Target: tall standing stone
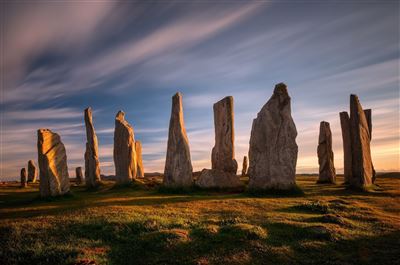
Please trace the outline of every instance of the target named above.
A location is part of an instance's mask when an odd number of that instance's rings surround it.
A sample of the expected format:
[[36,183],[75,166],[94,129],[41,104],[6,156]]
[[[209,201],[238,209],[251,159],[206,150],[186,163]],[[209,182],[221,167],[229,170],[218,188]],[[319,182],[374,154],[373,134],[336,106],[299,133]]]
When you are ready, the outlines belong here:
[[187,187],[191,186],[193,181],[192,176],[192,168],[189,145],[188,139],[184,123],[182,100],[182,96],[180,93],[176,93],[172,98],[172,105],[168,139],[167,150],[164,174],[163,184],[168,187]]
[[[367,122],[369,130],[370,138],[370,142],[372,139],[372,110],[370,109],[365,109],[364,112]],[[372,170],[373,170],[372,183],[375,183],[376,177],[376,172],[373,165],[372,158],[371,156]]]
[[143,178],[144,176],[144,168],[142,158],[142,146],[140,141],[135,141],[135,145],[136,161],[137,165],[136,176],[139,178]]
[[213,105],[215,134],[215,144],[212,150],[212,156],[211,158],[212,166],[211,170],[204,169],[196,182],[197,185],[203,188],[229,188],[241,186],[240,178],[236,174],[238,165],[235,159],[234,142],[234,112],[233,97],[227,96]]
[[352,150],[351,137],[350,122],[350,118],[347,112],[343,111],[345,112],[340,112],[340,120],[342,132],[343,149],[344,167],[344,182],[349,185],[352,175]]
[[119,111],[116,116],[115,121],[114,144],[114,162],[115,166],[116,176],[117,183],[122,184],[128,183],[135,179],[137,174],[136,161],[135,143],[134,138],[134,132],[133,128],[125,119],[125,115],[123,111]]
[[90,188],[98,186],[101,180],[100,173],[99,161],[98,148],[98,142],[97,138],[93,124],[92,115],[92,111],[90,107],[84,110],[84,117],[86,129],[86,136],[87,138],[85,156],[85,182],[86,186]]
[[234,142],[234,123],[233,100],[233,96],[228,96],[213,105],[214,116],[215,138],[215,144],[212,150],[212,169],[219,170],[236,174],[238,165],[235,159]]
[[66,151],[59,135],[47,129],[38,129],[38,140],[37,144],[38,150],[38,157],[40,177],[40,183],[39,188],[41,197],[56,196],[65,194],[69,192],[70,188],[69,176],[68,172]]
[[334,165],[334,156],[332,148],[332,136],[330,128],[330,124],[328,122],[322,121],[320,124],[319,138],[317,152],[318,156],[319,168],[319,176],[318,183],[336,183],[336,173]]
[[250,141],[249,156],[249,168],[248,172],[249,178],[249,189],[288,189],[292,188],[296,185],[295,178],[298,149],[296,142],[297,132],[295,124],[291,116],[291,101],[285,84],[281,83],[276,85],[272,96],[266,104],[262,108],[253,122]]
[[30,182],[35,183],[37,179],[37,171],[38,171],[36,166],[33,160],[29,160],[28,163],[28,182]]
[[247,156],[244,156],[243,160],[242,169],[242,176],[245,176],[247,174],[248,162]]
[[368,186],[372,184],[373,171],[371,155],[370,148],[370,132],[367,120],[361,105],[357,96],[352,94],[350,97],[350,129],[351,133],[352,153],[352,176],[350,180],[350,186],[363,189]]
[[83,176],[82,167],[76,167],[75,171],[76,175],[76,184],[79,185],[83,182]]
[[21,188],[26,188],[27,186],[27,173],[25,168],[22,168],[20,172],[20,184]]

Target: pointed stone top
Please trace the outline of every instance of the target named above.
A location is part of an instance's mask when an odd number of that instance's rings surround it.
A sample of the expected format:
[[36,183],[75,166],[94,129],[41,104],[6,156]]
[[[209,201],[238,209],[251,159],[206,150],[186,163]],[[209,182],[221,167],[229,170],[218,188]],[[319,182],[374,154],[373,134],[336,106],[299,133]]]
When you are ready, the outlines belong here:
[[227,96],[225,97],[214,104],[215,105],[221,103],[225,101],[229,101],[233,102],[233,97],[231,96]]
[[182,93],[180,92],[176,92],[173,97],[173,98],[178,97],[182,98],[180,97],[182,97]]
[[91,107],[88,107],[83,111],[87,112],[91,112],[92,111]]
[[124,121],[125,120],[124,115],[125,117],[125,113],[121,110],[120,109],[116,115],[116,120]]
[[49,129],[45,128],[40,128],[40,130],[39,128],[37,132],[40,133],[49,132],[53,132]]
[[274,90],[274,94],[282,95],[287,96],[288,96],[288,93],[286,84],[282,83],[278,83],[277,85],[276,83]]

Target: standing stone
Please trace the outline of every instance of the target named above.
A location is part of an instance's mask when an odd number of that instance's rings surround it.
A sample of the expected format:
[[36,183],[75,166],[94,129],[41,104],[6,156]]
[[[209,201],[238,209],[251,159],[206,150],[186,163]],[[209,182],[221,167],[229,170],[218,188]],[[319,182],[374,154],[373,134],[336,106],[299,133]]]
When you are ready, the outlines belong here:
[[243,160],[242,171],[242,176],[245,176],[247,172],[248,165],[248,161],[247,156],[244,156]]
[[70,188],[69,176],[68,172],[66,151],[59,135],[48,129],[38,129],[38,140],[37,144],[38,150],[38,157],[40,177],[40,183],[39,188],[41,197],[56,196],[65,194],[69,192]]
[[236,174],[238,165],[235,159],[234,142],[234,122],[233,101],[233,97],[228,96],[213,105],[215,134],[215,144],[212,150],[212,156],[211,158],[212,166],[211,170],[204,169],[196,183],[199,187],[206,188],[229,188],[241,186],[240,178]]
[[134,136],[134,132],[133,128],[125,119],[125,114],[123,111],[119,111],[116,116],[115,121],[114,144],[114,153],[113,153],[116,175],[117,183],[122,184],[129,183],[136,178],[137,171],[136,164],[136,157]]
[[372,184],[373,170],[370,149],[370,132],[367,120],[361,105],[357,96],[352,94],[350,97],[350,129],[351,133],[352,153],[352,176],[350,180],[350,186],[363,189]]
[[37,179],[37,171],[38,171],[36,166],[33,160],[29,160],[28,163],[28,182],[30,182],[35,183]]
[[27,186],[27,173],[25,168],[22,168],[20,174],[20,182],[21,188],[26,188]]
[[166,160],[164,173],[163,184],[168,187],[187,187],[191,186],[193,181],[192,176],[192,168],[188,138],[186,132],[184,121],[182,102],[182,96],[180,93],[176,93],[172,98],[172,105],[167,148]]
[[[370,135],[370,142],[372,139],[372,110],[370,109],[365,109],[364,112],[367,122]],[[376,177],[376,172],[374,168],[372,160],[371,161],[373,173],[372,179],[372,183],[375,183]],[[372,159],[372,155],[371,154],[371,160]]]
[[340,112],[340,120],[342,132],[343,147],[344,163],[344,180],[345,184],[349,184],[352,176],[352,152],[351,139],[350,122],[350,118],[347,112],[343,111],[345,112]]
[[234,122],[233,101],[233,97],[229,96],[219,101],[213,105],[214,116],[215,138],[215,144],[212,150],[212,169],[219,170],[232,173],[236,175],[238,165],[235,159],[234,142]]
[[90,107],[84,110],[84,117],[86,129],[86,134],[87,138],[85,156],[85,182],[87,187],[92,188],[98,186],[101,180],[100,173],[99,161],[98,150],[98,142],[97,138],[93,124],[92,117],[92,111]]
[[82,167],[76,167],[75,171],[76,175],[76,184],[79,185],[83,182],[83,176]]
[[291,116],[291,101],[285,84],[281,83],[275,86],[274,92],[271,98],[262,108],[253,122],[250,140],[249,157],[249,168],[248,172],[249,178],[249,189],[291,189],[296,185],[295,178],[298,149],[296,142],[297,132],[295,124]]
[[144,176],[144,170],[142,158],[142,146],[140,141],[135,141],[135,145],[136,161],[137,164],[136,177],[141,178],[145,177]]
[[319,178],[317,183],[336,183],[336,173],[334,165],[334,156],[332,148],[332,136],[330,128],[330,123],[323,121],[320,124],[320,128],[318,146],[317,150],[319,166]]

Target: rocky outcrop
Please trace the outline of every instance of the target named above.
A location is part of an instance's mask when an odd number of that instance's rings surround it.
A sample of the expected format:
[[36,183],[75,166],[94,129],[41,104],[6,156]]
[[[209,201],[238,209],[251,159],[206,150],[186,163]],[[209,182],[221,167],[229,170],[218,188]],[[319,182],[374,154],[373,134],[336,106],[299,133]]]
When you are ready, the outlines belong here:
[[247,174],[248,162],[247,156],[244,156],[243,160],[242,169],[242,176],[245,176]]
[[319,168],[319,176],[318,183],[336,183],[336,173],[334,165],[334,156],[332,148],[332,136],[330,128],[330,124],[328,122],[322,121],[320,124],[319,138],[317,152],[318,156]]
[[170,122],[165,166],[163,184],[168,187],[187,187],[191,186],[193,181],[192,176],[192,168],[189,145],[188,139],[185,128],[184,121],[182,101],[182,96],[180,93],[176,93],[172,98],[172,105]]
[[292,189],[296,184],[295,177],[298,149],[296,142],[297,132],[295,124],[291,116],[291,101],[285,84],[281,83],[276,85],[272,96],[266,104],[262,108],[253,122],[250,141],[249,156],[249,168],[248,172],[249,178],[249,189]]
[[75,171],[76,175],[76,184],[79,185],[83,183],[83,176],[82,167],[76,167]]
[[69,176],[68,172],[66,151],[59,135],[47,129],[40,129],[37,131],[38,137],[37,145],[38,149],[38,157],[40,177],[40,183],[39,188],[41,197],[56,196],[62,195],[68,193],[70,189]]
[[87,138],[85,156],[85,182],[86,186],[90,188],[97,187],[101,181],[100,172],[99,162],[98,147],[98,142],[97,138],[93,124],[91,107],[84,109],[84,117],[86,129],[86,136]]
[[35,183],[37,179],[37,173],[38,171],[36,166],[33,160],[29,160],[28,163],[28,182],[30,182]]
[[212,155],[211,159],[212,165],[212,170],[203,170],[196,183],[200,188],[228,188],[241,186],[240,178],[236,174],[238,165],[235,159],[234,140],[234,126],[233,97],[229,96],[219,101],[213,105],[215,134],[215,144],[212,150]]
[[142,146],[140,141],[135,141],[135,146],[136,160],[137,168],[136,173],[136,177],[140,178],[144,178],[144,170],[142,158]]
[[137,170],[136,165],[136,157],[134,135],[134,131],[132,127],[125,119],[125,115],[123,111],[119,111],[116,116],[115,121],[114,144],[114,153],[113,153],[116,175],[117,183],[122,184],[128,183],[135,179]]
[[350,122],[350,118],[347,112],[340,112],[340,119],[342,134],[343,147],[344,163],[344,181],[346,184],[350,183],[350,180],[352,176],[352,152],[351,139]]
[[371,155],[370,148],[370,139],[371,141],[370,131],[366,117],[358,98],[356,95],[350,95],[350,129],[351,135],[352,157],[352,176],[349,183],[352,187],[364,189],[366,187],[372,184],[373,171]]
[[21,188],[23,188],[27,187],[27,173],[25,168],[22,168],[20,172],[20,184]]

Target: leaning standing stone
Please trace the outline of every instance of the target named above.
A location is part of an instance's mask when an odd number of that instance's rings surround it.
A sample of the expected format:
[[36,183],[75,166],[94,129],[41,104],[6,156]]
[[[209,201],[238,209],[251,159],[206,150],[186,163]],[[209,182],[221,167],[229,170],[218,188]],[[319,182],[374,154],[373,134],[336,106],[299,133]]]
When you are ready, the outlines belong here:
[[317,183],[336,183],[336,173],[334,165],[334,156],[332,148],[332,136],[330,128],[330,124],[328,122],[322,121],[320,124],[319,139],[317,151],[318,156],[319,168],[319,178]]
[[141,178],[145,177],[144,176],[144,170],[142,158],[142,146],[140,141],[135,141],[135,145],[136,159],[137,166],[136,177]]
[[184,123],[184,119],[182,101],[182,96],[180,93],[176,93],[172,98],[172,105],[170,122],[165,166],[163,184],[168,187],[188,187],[192,185],[192,168],[189,145],[188,139]]
[[242,169],[242,176],[245,176],[247,172],[248,162],[247,156],[244,156],[243,160]]
[[116,176],[117,183],[122,184],[129,183],[135,179],[137,170],[136,165],[135,140],[134,142],[134,131],[132,127],[125,119],[125,115],[123,111],[119,111],[116,116],[115,121],[114,144],[114,162],[115,166]]
[[40,177],[40,183],[39,188],[41,197],[56,196],[65,194],[69,192],[70,188],[69,176],[68,172],[66,151],[59,135],[47,129],[38,129],[38,141],[37,145],[38,149],[38,157]]
[[22,168],[20,174],[20,182],[21,188],[26,188],[27,186],[27,173],[25,168]]
[[351,132],[352,152],[352,177],[349,184],[355,188],[359,188],[363,189],[372,184],[373,171],[371,155],[370,148],[370,139],[371,139],[369,126],[363,110],[358,98],[356,95],[350,95],[350,128]]
[[297,132],[295,124],[291,116],[291,101],[285,84],[281,83],[275,86],[274,92],[271,98],[262,108],[253,122],[250,141],[249,156],[249,168],[248,172],[249,178],[249,189],[292,189],[296,184],[295,178],[298,148],[296,142]]
[[28,182],[30,182],[35,183],[37,178],[37,171],[38,171],[36,166],[33,160],[29,160],[28,163]]
[[85,109],[84,113],[84,117],[86,129],[86,134],[87,138],[85,156],[85,183],[87,187],[92,188],[98,186],[101,180],[100,173],[99,161],[98,148],[98,142],[97,138],[93,124],[91,107]]
[[82,184],[83,180],[83,176],[82,167],[76,167],[75,171],[76,175],[76,184],[78,185]]

